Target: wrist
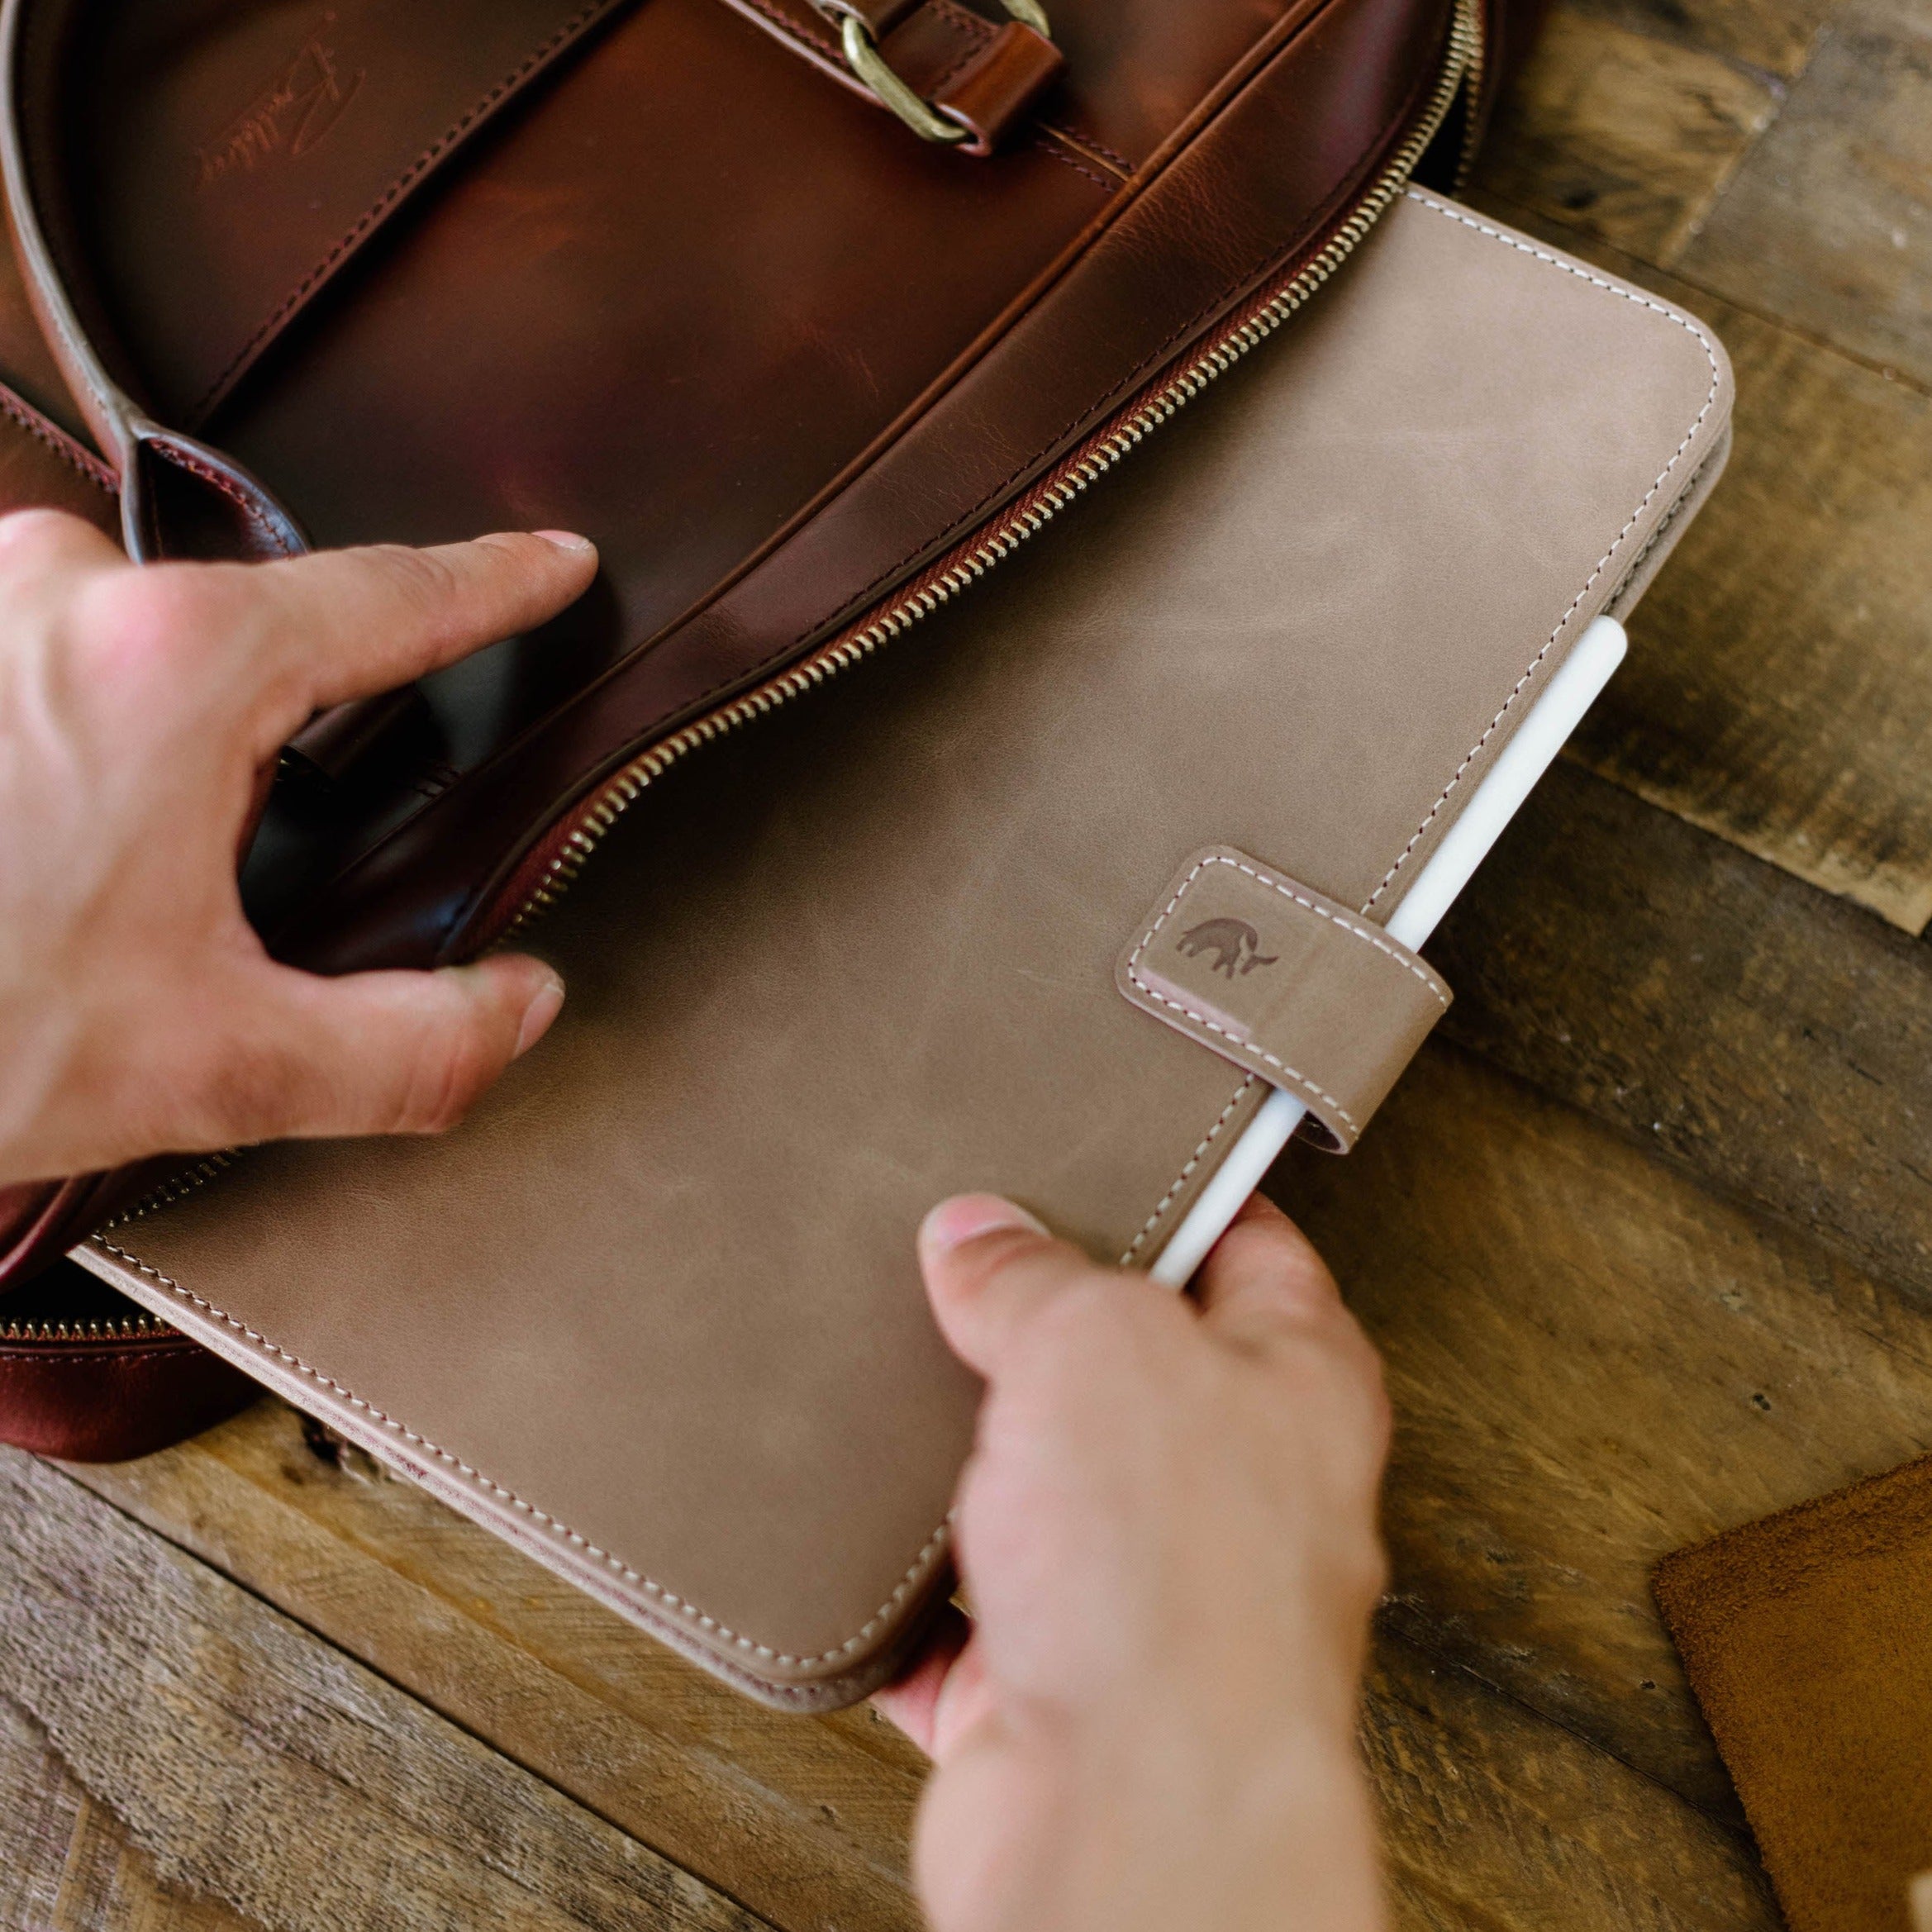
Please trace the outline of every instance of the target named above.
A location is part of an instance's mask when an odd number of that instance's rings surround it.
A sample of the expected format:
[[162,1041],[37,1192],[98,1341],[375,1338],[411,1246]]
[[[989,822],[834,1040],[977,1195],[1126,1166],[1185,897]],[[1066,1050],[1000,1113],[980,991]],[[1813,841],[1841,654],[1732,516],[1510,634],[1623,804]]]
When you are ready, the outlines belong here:
[[1274,1713],[1272,1722],[1232,1726],[1211,1714],[1160,1712],[1150,1706],[1089,1738],[1072,1766],[1062,1899],[1079,1903],[1060,1932],[1107,1925],[1114,1932],[1373,1932],[1382,1923],[1373,1811],[1352,1714],[1339,1722],[1327,1708]]

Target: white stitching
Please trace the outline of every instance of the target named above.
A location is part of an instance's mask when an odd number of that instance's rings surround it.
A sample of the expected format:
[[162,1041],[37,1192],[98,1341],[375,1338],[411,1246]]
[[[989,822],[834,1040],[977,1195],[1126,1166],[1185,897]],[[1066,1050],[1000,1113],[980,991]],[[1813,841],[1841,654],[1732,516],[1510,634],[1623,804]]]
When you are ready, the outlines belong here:
[[1412,188],[1406,191],[1407,198],[1470,229],[1668,319],[1692,335],[1704,350],[1711,372],[1711,383],[1704,402],[1675,450],[1573,598],[1547,640],[1512,688],[1500,709],[1468,751],[1392,865],[1360,910],[1365,914],[1383,894],[1416,848],[1456,787],[1557,642],[1568,624],[1684,454],[1715,403],[1721,382],[1720,365],[1711,339],[1692,319],[1665,305],[1472,217]]
[[1147,997],[1221,1037],[1233,1049],[1263,1061],[1325,1103],[1358,1135],[1361,1126],[1338,1098],[1298,1069],[1251,1041],[1239,1037],[1205,1014],[1166,997],[1144,978],[1137,968],[1144,954],[1203,871],[1210,865],[1228,865],[1368,945],[1419,979],[1446,1011],[1449,1001],[1440,983],[1418,963],[1397,949],[1387,939],[1331,912],[1288,884],[1242,861],[1213,853],[1197,860],[1130,954],[1127,964],[1128,977]]
[[778,1652],[711,1618],[693,1604],[646,1577],[427,1439],[410,1430],[348,1389],[127,1251],[97,1235],[93,1244],[150,1278],[180,1299],[188,1301],[318,1384],[325,1387],[416,1449],[425,1451],[638,1587],[669,1608],[696,1621],[702,1629],[726,1639],[740,1649],[783,1667],[835,1663],[860,1648],[923,1577],[949,1541],[949,1522],[941,1521],[890,1595],[855,1635],[835,1648],[809,1657]]
[[1216,1119],[1174,1180],[1121,1256],[1119,1265],[1127,1266],[1158,1225],[1239,1104],[1255,1084],[1256,1077],[1249,1073]]

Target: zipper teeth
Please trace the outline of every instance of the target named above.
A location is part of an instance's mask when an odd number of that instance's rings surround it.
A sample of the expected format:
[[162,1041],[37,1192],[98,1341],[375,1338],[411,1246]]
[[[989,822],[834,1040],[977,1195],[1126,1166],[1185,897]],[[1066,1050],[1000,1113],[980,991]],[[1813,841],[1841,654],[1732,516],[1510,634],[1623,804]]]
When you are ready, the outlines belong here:
[[1073,503],[1082,492],[1284,323],[1349,257],[1401,192],[1463,88],[1482,72],[1482,35],[1477,0],[1457,0],[1444,65],[1428,109],[1373,185],[1315,257],[1257,312],[1215,343],[1067,471],[1024,502],[969,554],[856,632],[848,634],[655,745],[618,772],[586,808],[543,876],[497,936],[507,941],[558,902],[622,814],[643,791],[689,753],[830,680],[919,622],[985,575]]
[[154,1318],[144,1315],[106,1321],[0,1324],[0,1344],[66,1342],[83,1343],[155,1338],[174,1335],[178,1331]]
[[[1215,343],[1068,469],[1020,505],[968,554],[856,632],[848,634],[654,745],[618,771],[584,811],[536,885],[495,938],[498,945],[518,934],[562,897],[623,813],[648,787],[688,754],[834,678],[926,617],[993,569],[1073,502],[1080,493],[1289,319],[1354,252],[1404,188],[1462,91],[1480,76],[1483,55],[1479,0],[1455,0],[1447,54],[1435,92],[1422,117],[1371,188],[1311,261],[1254,314]],[[102,1231],[133,1222],[199,1189],[239,1158],[239,1149],[210,1156],[105,1223]]]
[[[1463,98],[1464,114],[1459,155],[1454,176],[1454,194],[1460,197],[1468,186],[1485,129],[1480,118],[1488,53],[1482,31],[1481,0],[1456,0],[1457,12],[1452,32],[1468,26],[1460,84]],[[1468,19],[1464,21],[1464,4],[1469,4]]]

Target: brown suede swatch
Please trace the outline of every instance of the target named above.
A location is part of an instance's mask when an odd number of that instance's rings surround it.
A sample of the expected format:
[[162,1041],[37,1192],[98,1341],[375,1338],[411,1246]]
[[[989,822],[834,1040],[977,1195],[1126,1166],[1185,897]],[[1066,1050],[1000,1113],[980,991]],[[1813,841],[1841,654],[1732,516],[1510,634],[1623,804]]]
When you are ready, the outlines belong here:
[[1673,1554],[1654,1574],[1656,1597],[1746,1811],[1792,1932],[1911,1932],[1910,1881],[1932,1867],[1932,1457]]

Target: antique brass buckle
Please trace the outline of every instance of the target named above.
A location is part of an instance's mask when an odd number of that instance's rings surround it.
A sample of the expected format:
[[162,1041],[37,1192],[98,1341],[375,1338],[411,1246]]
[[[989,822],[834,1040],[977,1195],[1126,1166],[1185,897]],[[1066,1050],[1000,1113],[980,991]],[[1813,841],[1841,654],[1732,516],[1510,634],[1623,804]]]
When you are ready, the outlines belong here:
[[[873,95],[924,140],[954,145],[969,138],[967,128],[939,113],[907,85],[885,60],[867,23],[857,12],[836,4],[836,0],[815,0],[821,11],[838,21],[845,57],[851,73]],[[1038,0],[1002,0],[1006,13],[1046,39],[1051,40],[1050,21]]]

